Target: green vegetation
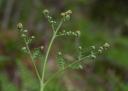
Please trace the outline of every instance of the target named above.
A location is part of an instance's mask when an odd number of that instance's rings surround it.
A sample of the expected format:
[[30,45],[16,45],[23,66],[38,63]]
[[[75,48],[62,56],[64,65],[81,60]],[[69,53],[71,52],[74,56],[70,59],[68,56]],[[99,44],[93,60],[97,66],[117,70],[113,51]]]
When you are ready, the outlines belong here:
[[[47,48],[45,56],[42,56],[41,53],[41,49],[42,51],[44,47],[42,46],[34,49],[34,51],[31,51],[29,47],[29,46],[31,43],[34,38],[35,40],[35,36],[30,36],[29,38],[28,34],[27,36],[28,30],[24,29],[22,24],[20,22],[17,26],[18,29],[22,38],[23,38],[25,45],[22,49],[25,53],[29,54],[31,59],[36,72],[38,78],[40,82],[40,91],[46,91],[44,90],[47,85],[48,83],[49,85],[49,82],[59,74],[64,71],[68,69],[69,68],[73,68],[74,70],[74,68],[78,69],[81,68],[82,70],[83,66],[83,63],[87,63],[83,61],[85,61],[85,59],[89,58],[96,59],[96,56],[103,53],[103,51],[108,49],[111,46],[107,43],[106,43],[102,46],[98,48],[98,51],[95,46],[91,46],[91,49],[89,54],[87,55],[83,55],[83,50],[81,46],[78,46],[79,51],[77,52],[79,52],[75,60],[72,61],[74,62],[66,62],[66,61],[63,56],[61,52],[58,52],[58,56],[56,60],[58,60],[59,67],[60,69],[52,75],[46,80],[45,79],[46,70],[47,66],[48,59],[50,52],[51,49],[54,42],[57,37],[64,36],[68,37],[71,36],[80,37],[80,31],[72,32],[73,31],[68,31],[66,32],[65,30],[61,32],[59,32],[61,27],[62,27],[62,25],[65,21],[69,21],[71,16],[72,12],[73,11],[69,10],[63,13],[61,13],[61,16],[62,18],[59,24],[57,25],[56,26],[56,21],[49,15],[49,11],[48,10],[44,10],[43,13],[46,17],[52,28],[52,36]],[[42,64],[41,67],[42,68],[41,73],[43,75],[40,75],[40,74],[35,63],[35,60],[38,59],[42,62],[39,63]]]
[[[90,55],[92,51],[97,52],[99,50],[100,46],[106,42],[111,44],[109,51],[105,51],[101,54],[96,55],[92,55],[92,57],[97,59],[88,58],[83,60],[79,63],[74,65],[70,68],[60,73],[60,72],[54,77],[48,83],[45,87],[45,91],[127,91],[128,87],[128,55],[127,57],[128,51],[128,15],[127,11],[128,7],[128,2],[123,0],[0,0],[0,91],[40,91],[40,84],[34,67],[30,57],[23,51],[26,47],[24,43],[23,37],[19,38],[24,32],[20,32],[16,31],[16,27],[17,23],[22,22],[23,26],[23,30],[29,30],[25,34],[28,38],[33,39],[29,45],[34,61],[40,76],[42,76],[42,70],[43,64],[48,46],[51,39],[53,35],[53,30],[51,25],[53,22],[55,29],[56,29],[64,15],[66,18],[58,32],[54,42],[50,50],[46,67],[44,80],[45,82],[55,73],[59,70],[64,69],[66,65],[68,65],[76,60],[78,60],[82,53],[83,57]],[[70,17],[62,12],[68,9],[72,10],[73,12]],[[47,7],[49,11],[45,10],[46,13],[44,18],[44,12],[41,11]],[[48,20],[48,16],[52,16],[52,20]],[[76,33],[80,34],[80,36],[76,36]],[[50,11],[49,15],[46,14]],[[96,49],[94,51],[94,45]],[[41,62],[40,57],[42,60]],[[23,50],[20,49],[23,48]]]

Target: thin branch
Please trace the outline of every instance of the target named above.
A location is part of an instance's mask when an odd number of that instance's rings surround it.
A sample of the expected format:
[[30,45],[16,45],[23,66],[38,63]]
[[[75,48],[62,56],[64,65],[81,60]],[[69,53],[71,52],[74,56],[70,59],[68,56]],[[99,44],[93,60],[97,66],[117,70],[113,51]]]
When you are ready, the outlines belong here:
[[63,23],[63,19],[62,19],[59,24],[55,31],[54,30],[53,36],[48,46],[48,47],[45,58],[43,67],[42,76],[42,81],[44,81],[45,73],[46,65],[47,63],[50,50],[55,38],[56,38],[56,35]]
[[37,75],[39,80],[41,81],[41,76],[40,78],[39,72],[34,62],[34,60],[32,56],[32,54],[27,43],[26,39],[24,39],[26,46],[26,47],[28,51],[33,64]]
[[91,56],[89,55],[87,56],[75,61],[72,63],[68,65],[63,69],[58,71],[55,73],[53,73],[55,74],[50,77],[52,78],[50,78],[46,81],[45,85],[53,79],[60,73],[66,70],[72,66],[73,65],[79,63],[86,58],[89,58]]

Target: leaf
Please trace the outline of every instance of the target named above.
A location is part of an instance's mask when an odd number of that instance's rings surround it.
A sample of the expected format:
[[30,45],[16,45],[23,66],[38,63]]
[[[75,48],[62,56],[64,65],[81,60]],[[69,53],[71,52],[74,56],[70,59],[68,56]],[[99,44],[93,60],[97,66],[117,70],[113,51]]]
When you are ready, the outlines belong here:
[[41,57],[41,52],[40,48],[35,48],[32,55],[33,59],[37,59]]
[[66,62],[65,61],[62,55],[58,55],[57,58],[57,62],[59,66],[60,69],[64,69],[65,67]]

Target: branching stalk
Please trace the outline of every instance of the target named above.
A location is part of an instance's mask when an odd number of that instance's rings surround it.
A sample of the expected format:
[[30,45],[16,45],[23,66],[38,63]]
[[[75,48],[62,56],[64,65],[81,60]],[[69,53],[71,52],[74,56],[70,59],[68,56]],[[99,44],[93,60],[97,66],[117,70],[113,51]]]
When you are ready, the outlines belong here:
[[[45,74],[46,66],[48,59],[49,53],[51,49],[53,43],[56,37],[57,33],[62,25],[63,23],[63,19],[62,19],[59,24],[55,31],[54,30],[53,35],[49,44],[48,47],[44,61],[42,75],[42,79],[41,77],[42,85],[44,85],[40,87],[42,87],[43,87],[43,88],[41,88],[41,90],[39,91],[43,91],[44,88],[44,86],[45,82],[44,83]],[[53,29],[53,26],[52,27]]]
[[[21,34],[21,37],[23,37],[25,43],[25,47],[22,48],[24,51],[28,53],[32,61],[32,63],[34,67],[38,78],[40,82],[40,91],[44,91],[45,88],[47,84],[59,74],[64,71],[68,69],[69,68],[73,67],[75,64],[79,64],[81,66],[78,68],[82,68],[82,64],[81,64],[85,58],[91,58],[95,59],[97,55],[96,55],[97,53],[100,54],[105,50],[109,48],[111,46],[107,43],[106,43],[102,46],[100,46],[97,50],[94,45],[93,47],[92,45],[90,52],[89,50],[90,54],[86,56],[82,54],[86,53],[84,52],[83,51],[83,50],[81,46],[78,47],[80,51],[80,54],[79,52],[77,59],[78,57],[78,60],[71,62],[73,63],[67,64],[65,63],[64,60],[63,56],[61,52],[58,52],[59,56],[60,57],[63,59],[58,61],[61,63],[59,63],[61,67],[61,69],[59,70],[51,76],[45,81],[45,77],[47,65],[48,59],[50,52],[51,49],[54,42],[57,37],[65,35],[65,36],[69,36],[74,35],[72,36],[79,37],[80,35],[80,31],[78,30],[74,32],[70,31],[68,31],[68,32],[64,30],[59,33],[58,32],[60,29],[64,21],[66,21],[70,20],[70,15],[71,17],[72,12],[73,11],[69,10],[63,13],[61,13],[61,16],[62,18],[57,27],[55,27],[56,20],[55,22],[49,14],[49,11],[48,10],[44,10],[43,12],[46,17],[48,20],[48,21],[51,25],[51,27],[53,31],[53,33],[49,43],[48,46],[45,57],[44,58],[43,60],[43,55],[40,60],[43,61],[42,66],[42,70],[41,68],[42,73],[41,74],[43,75],[40,75],[36,65],[35,62],[35,58],[40,57],[40,56],[39,52],[33,51],[35,52],[31,52],[30,48],[29,47],[30,42],[31,44],[32,39],[36,38],[33,36],[29,37],[27,36],[28,30],[24,30],[22,23],[19,23],[17,26],[18,29]],[[42,45],[41,48],[42,49],[43,49]]]

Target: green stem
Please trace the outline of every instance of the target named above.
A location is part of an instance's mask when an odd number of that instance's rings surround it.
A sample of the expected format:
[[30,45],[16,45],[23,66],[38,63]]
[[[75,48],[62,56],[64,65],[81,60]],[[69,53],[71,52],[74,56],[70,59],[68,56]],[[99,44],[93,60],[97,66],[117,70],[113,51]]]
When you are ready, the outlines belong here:
[[55,31],[55,28],[53,23],[52,26],[52,30]]
[[51,47],[55,38],[55,34],[54,34],[51,40],[47,50],[44,62],[42,75],[42,81],[44,81],[45,71],[48,58]]
[[[48,47],[44,61],[42,75],[42,80],[41,78],[42,84],[41,86],[43,85],[44,84],[44,80],[45,74],[46,66],[48,59],[49,53],[52,45],[56,37],[57,33],[62,25],[63,23],[63,19],[62,19],[59,24],[57,28],[53,33],[52,39],[51,40],[48,46]],[[42,87],[41,88],[42,90],[40,91],[43,91],[44,87],[44,85],[42,89]],[[53,27],[52,26],[52,28],[53,28]]]
[[44,85],[42,81],[40,84],[40,91],[44,91]]
[[41,77],[40,76],[37,68],[34,62],[34,60],[32,56],[32,54],[30,50],[27,42],[26,39],[24,39],[26,46],[27,49],[31,59],[35,69],[37,76],[39,80],[40,81],[41,81]]

